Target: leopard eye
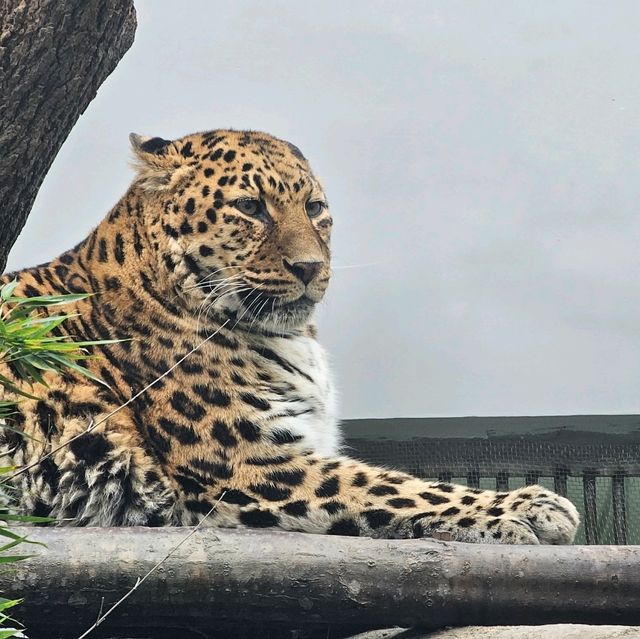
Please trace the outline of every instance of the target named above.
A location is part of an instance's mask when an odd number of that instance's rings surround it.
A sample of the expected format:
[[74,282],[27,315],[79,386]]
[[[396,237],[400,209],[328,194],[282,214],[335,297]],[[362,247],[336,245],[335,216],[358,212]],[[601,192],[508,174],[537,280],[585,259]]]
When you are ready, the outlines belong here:
[[310,218],[314,218],[320,215],[323,211],[326,205],[323,201],[308,201],[305,206],[307,214]]
[[262,216],[264,212],[263,205],[261,201],[256,199],[239,199],[234,202],[234,206],[241,212],[246,215],[254,217],[258,217]]

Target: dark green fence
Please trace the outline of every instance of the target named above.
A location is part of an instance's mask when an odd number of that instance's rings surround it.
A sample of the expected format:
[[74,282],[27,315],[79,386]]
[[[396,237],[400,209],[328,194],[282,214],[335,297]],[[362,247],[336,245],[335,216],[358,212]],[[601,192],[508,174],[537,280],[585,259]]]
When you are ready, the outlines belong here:
[[580,510],[582,521],[576,543],[599,544],[640,544],[640,415],[602,415],[595,416],[369,419],[348,420],[344,422],[347,454],[375,464],[399,468],[421,477],[463,483],[473,487],[490,488],[502,491],[537,482],[571,499]]

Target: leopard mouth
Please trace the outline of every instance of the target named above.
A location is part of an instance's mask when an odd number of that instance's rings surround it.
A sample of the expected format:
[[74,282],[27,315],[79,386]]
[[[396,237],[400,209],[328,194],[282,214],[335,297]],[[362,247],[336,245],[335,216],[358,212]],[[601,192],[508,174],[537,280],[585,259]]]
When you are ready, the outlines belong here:
[[261,321],[286,326],[295,326],[304,323],[310,316],[317,303],[305,294],[294,300],[284,301],[281,297],[264,294],[254,289],[239,294],[244,312],[249,321]]

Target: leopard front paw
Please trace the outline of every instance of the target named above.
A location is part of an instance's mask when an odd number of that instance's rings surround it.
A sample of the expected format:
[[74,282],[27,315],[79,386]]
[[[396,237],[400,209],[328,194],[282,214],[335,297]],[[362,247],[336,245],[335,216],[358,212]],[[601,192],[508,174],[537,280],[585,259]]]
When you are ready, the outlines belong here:
[[460,518],[456,521],[436,521],[425,527],[426,535],[442,532],[448,532],[453,540],[458,541],[481,543],[533,545],[542,544],[568,544],[573,541],[579,524],[579,516],[576,508],[570,501],[540,486],[529,486],[507,493],[484,493],[490,500],[484,504],[476,504],[474,513]]

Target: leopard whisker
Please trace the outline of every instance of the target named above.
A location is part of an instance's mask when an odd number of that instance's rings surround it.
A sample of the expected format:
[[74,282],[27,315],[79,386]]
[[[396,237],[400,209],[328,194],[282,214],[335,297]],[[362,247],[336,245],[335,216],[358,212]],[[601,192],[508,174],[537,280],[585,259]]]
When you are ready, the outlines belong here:
[[[209,302],[210,302],[211,298],[215,296],[217,292],[220,288],[229,285],[229,286],[233,285],[228,281],[232,278],[225,278],[225,280],[208,292],[204,299],[199,306],[198,310],[197,327],[199,329],[201,317],[202,313]],[[235,286],[235,283],[232,284]]]
[[242,278],[242,274],[236,274],[227,277],[219,278],[215,279],[210,276],[201,280],[195,284],[183,287],[183,290],[187,291],[199,289],[202,290],[215,283],[222,283],[230,281],[237,280]]
[[237,320],[231,329],[231,330],[235,329],[235,328],[242,319],[250,310],[254,303],[258,301],[263,293],[259,292],[257,297],[256,298],[244,311],[237,319]]
[[[251,311],[252,311],[254,307],[256,307],[259,302],[261,297],[263,296],[263,292],[260,291],[256,297],[255,300],[252,301],[238,320],[234,326],[234,329],[237,324],[244,316],[248,314],[250,317],[251,315]],[[257,291],[257,286],[256,289]]]
[[221,286],[231,286],[232,288],[214,297],[217,289],[220,288],[220,285],[213,290],[209,292],[203,301],[199,306],[196,327],[199,330],[203,312],[207,319],[215,303],[236,292],[244,290],[244,289],[238,287],[238,283],[233,283],[231,284],[225,284]]
[[[184,288],[188,288],[197,287],[202,284],[206,284],[206,283],[214,278],[223,271],[230,269],[238,267],[233,266],[229,266],[227,267],[220,267],[211,272],[207,274],[199,280],[196,280],[195,284],[189,286]],[[241,275],[238,273],[234,275]],[[229,277],[235,277],[233,275]]]
[[331,271],[347,269],[359,268],[363,268],[380,264],[380,262],[368,262],[366,263],[343,265],[331,266]]
[[269,298],[266,298],[260,307],[254,314],[254,316],[249,327],[248,332],[251,332],[253,325],[260,315],[260,314],[266,305],[269,301]]
[[211,311],[212,311],[215,304],[220,301],[224,298],[234,294],[247,291],[252,289],[252,287],[245,287],[243,288],[237,288],[227,291],[213,300],[209,305],[205,313],[208,318]]

